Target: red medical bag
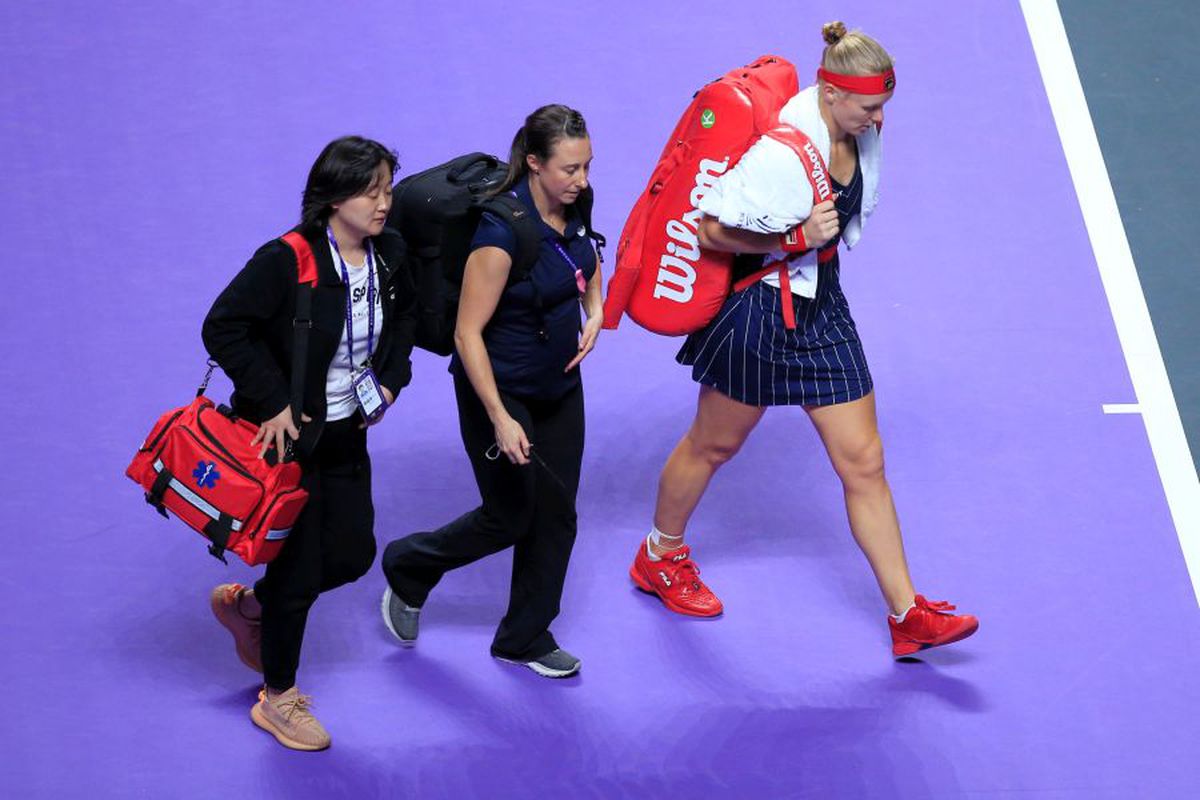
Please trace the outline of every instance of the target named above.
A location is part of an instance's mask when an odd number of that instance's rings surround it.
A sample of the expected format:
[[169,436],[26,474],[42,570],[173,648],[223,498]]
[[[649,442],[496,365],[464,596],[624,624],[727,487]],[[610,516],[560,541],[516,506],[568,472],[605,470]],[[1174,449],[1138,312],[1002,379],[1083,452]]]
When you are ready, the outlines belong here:
[[269,463],[258,457],[259,446],[250,446],[258,426],[237,418],[226,406],[217,407],[202,394],[189,405],[169,411],[159,419],[125,473],[145,489],[147,501],[166,517],[168,511],[210,540],[210,553],[224,561],[223,550],[231,550],[251,566],[270,561],[279,553],[294,522],[307,501],[307,492],[300,487],[301,469],[295,461]]
[[[279,553],[309,494],[300,486],[301,467],[269,449],[265,459],[258,457],[259,446],[250,445],[259,427],[238,417],[226,406],[216,406],[203,394],[208,382],[208,374],[190,405],[168,411],[159,418],[127,469],[125,474],[142,487],[147,501],[166,518],[168,511],[210,540],[209,552],[224,562],[224,550],[231,550],[251,566],[268,562]],[[296,253],[298,278],[291,404],[297,426],[303,387],[303,374],[311,316],[311,294],[317,278],[316,263],[308,243],[295,231],[281,237]],[[217,364],[210,361],[209,376]]]

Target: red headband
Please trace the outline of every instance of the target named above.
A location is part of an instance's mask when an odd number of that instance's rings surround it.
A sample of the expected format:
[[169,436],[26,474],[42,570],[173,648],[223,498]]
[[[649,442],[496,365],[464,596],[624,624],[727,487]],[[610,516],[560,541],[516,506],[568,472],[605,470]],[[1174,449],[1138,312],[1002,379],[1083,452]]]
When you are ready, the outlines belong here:
[[892,68],[880,74],[861,76],[846,75],[832,72],[820,67],[817,73],[818,78],[836,87],[855,94],[872,95],[884,94],[894,89],[895,85],[895,74]]

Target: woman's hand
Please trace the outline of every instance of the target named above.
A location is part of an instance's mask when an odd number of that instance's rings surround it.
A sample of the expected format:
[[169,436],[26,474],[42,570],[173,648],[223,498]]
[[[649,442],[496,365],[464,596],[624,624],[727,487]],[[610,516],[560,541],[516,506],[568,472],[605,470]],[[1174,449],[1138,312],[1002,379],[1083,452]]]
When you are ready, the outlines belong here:
[[568,372],[575,367],[593,350],[603,323],[603,312],[586,317],[578,345],[578,353],[565,368],[563,372]]
[[820,248],[836,237],[839,233],[839,224],[838,217],[833,198],[817,203],[810,215],[801,225],[804,238],[810,249]]
[[494,423],[496,444],[500,451],[514,464],[525,465],[529,463],[530,444],[522,427],[514,418],[507,414]]
[[[273,443],[278,456],[281,460],[285,453],[286,437],[290,437],[294,441],[299,438],[299,431],[293,424],[292,411],[289,405],[275,416],[261,424],[258,431],[250,443],[252,446],[262,443],[258,456],[261,460],[264,456]],[[301,422],[310,422],[311,418],[305,414],[301,414]]]

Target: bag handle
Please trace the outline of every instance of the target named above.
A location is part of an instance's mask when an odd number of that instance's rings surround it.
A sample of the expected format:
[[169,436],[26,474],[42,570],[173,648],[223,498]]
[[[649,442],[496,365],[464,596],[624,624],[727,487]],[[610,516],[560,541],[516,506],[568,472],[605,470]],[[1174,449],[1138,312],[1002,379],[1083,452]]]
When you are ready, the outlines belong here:
[[486,170],[493,170],[500,164],[499,160],[494,156],[482,152],[478,152],[461,157],[454,166],[446,174],[447,180],[451,183],[459,183],[464,173],[482,163]]

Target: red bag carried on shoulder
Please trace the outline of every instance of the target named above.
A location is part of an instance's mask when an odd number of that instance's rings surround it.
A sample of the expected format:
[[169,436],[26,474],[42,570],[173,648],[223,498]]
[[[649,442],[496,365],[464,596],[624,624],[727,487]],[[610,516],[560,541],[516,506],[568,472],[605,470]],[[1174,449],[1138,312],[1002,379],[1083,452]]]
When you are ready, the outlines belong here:
[[[651,332],[669,335],[686,334],[702,328],[715,316],[731,290],[734,254],[700,248],[697,236],[703,214],[698,207],[702,196],[733,166],[760,136],[768,136],[792,148],[805,165],[814,194],[814,205],[832,194],[823,157],[803,132],[779,122],[780,108],[800,91],[794,65],[778,56],[763,56],[746,66],[731,71],[698,91],[669,138],[646,187],[628,217],[618,244],[616,269],[609,283],[604,310],[604,328],[616,328],[623,313]],[[788,272],[787,262],[775,263],[738,282],[738,290],[778,268],[785,286]],[[785,318],[793,328],[791,304],[784,303]],[[823,260],[832,257],[835,247],[821,253]]]
[[[224,551],[231,550],[249,565],[264,564],[277,556],[309,496],[300,485],[302,472],[299,464],[269,449],[265,460],[258,457],[259,447],[249,445],[259,427],[238,417],[226,406],[217,406],[203,394],[216,362],[209,361],[210,369],[191,404],[168,411],[159,418],[127,469],[125,474],[144,489],[146,501],[167,518],[168,511],[210,540],[209,553],[225,562]],[[308,330],[311,325],[311,292],[317,277],[316,266],[310,246],[298,233],[292,232],[281,238],[296,252],[299,276],[292,375],[292,410],[299,426]]]

